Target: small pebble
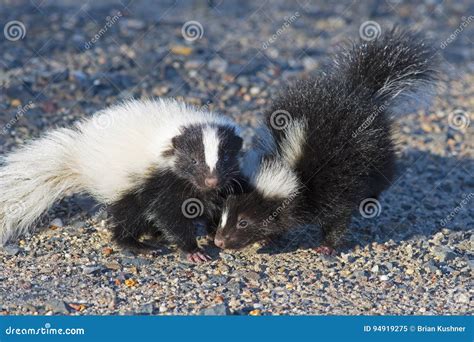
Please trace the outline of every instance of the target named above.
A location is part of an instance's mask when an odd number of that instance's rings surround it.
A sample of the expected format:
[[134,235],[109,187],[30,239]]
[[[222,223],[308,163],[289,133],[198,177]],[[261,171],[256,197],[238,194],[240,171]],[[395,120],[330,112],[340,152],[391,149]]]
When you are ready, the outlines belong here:
[[50,222],[50,227],[57,228],[65,227],[63,222],[60,218],[56,218],[54,219]]
[[226,304],[224,303],[222,303],[202,310],[200,314],[206,316],[218,316],[229,315],[230,313],[228,308]]
[[171,52],[177,55],[180,55],[187,56],[191,54],[193,50],[191,47],[183,46],[172,46],[171,48]]

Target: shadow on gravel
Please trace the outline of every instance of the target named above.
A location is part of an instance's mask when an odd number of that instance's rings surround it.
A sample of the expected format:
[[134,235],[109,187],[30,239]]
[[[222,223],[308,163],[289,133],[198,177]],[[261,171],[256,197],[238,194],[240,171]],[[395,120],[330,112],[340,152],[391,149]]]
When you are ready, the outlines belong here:
[[[443,157],[422,151],[412,150],[403,154],[399,159],[397,178],[389,189],[383,193],[380,199],[380,206],[372,217],[364,218],[357,209],[354,213],[353,218],[345,238],[346,242],[338,252],[346,252],[357,245],[364,246],[373,242],[382,243],[392,240],[398,242],[415,238],[429,238],[442,229],[456,230],[457,231],[474,229],[474,214],[472,207],[474,200],[474,159],[459,159],[455,157]],[[281,239],[259,249],[258,253],[278,254],[291,252],[300,249],[306,249],[318,247],[321,241],[321,233],[319,228],[315,226],[299,228]]]
[[[380,210],[372,217],[364,218],[356,208],[343,245],[337,252],[347,252],[357,245],[364,246],[373,242],[382,243],[392,240],[398,242],[417,237],[430,237],[442,229],[457,230],[465,230],[474,229],[474,214],[472,208],[474,201],[474,160],[451,157],[447,158],[421,151],[412,150],[403,154],[399,159],[397,177],[391,187],[380,196]],[[75,196],[60,202],[59,206],[64,214],[58,216],[69,224],[67,228],[70,234],[83,234],[96,229],[84,221],[91,219],[98,221],[107,218],[106,209],[89,197]],[[294,230],[286,236],[259,249],[258,253],[274,254],[287,253],[300,249],[311,249],[319,246],[322,239],[321,230],[316,226],[305,226]],[[162,241],[149,241],[155,248],[141,252],[121,250],[124,257],[131,257],[138,254],[143,255],[161,256],[176,252]],[[220,250],[211,244],[205,244],[206,252],[214,259],[218,258]],[[205,236],[203,229],[198,230],[198,236]],[[51,214],[42,220],[51,220]],[[39,225],[48,228],[48,223]]]

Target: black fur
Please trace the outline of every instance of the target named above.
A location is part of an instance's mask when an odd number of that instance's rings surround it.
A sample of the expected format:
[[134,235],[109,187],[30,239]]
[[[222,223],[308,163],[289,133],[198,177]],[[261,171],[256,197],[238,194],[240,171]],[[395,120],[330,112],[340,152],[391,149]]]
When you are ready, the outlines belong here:
[[[267,125],[276,140],[279,153],[291,129],[275,129],[271,122],[273,113],[277,111],[288,111],[292,122],[306,122],[308,128],[302,153],[294,168],[302,184],[301,190],[282,210],[281,205],[289,199],[265,199],[255,191],[250,194],[230,197],[225,204],[230,211],[226,226],[219,229],[215,238],[224,242],[224,246],[230,248],[240,248],[250,243],[280,235],[300,222],[309,223],[319,223],[324,233],[324,244],[334,248],[338,246],[350,221],[353,211],[364,198],[377,196],[390,185],[394,176],[395,154],[391,133],[392,125],[390,117],[398,95],[418,90],[419,86],[436,79],[436,60],[434,52],[417,34],[395,29],[372,42],[360,42],[336,55],[332,66],[323,77],[300,81],[288,88],[285,93],[276,100],[265,116]],[[279,209],[278,219],[268,220],[269,215]],[[246,221],[246,228],[238,227],[241,220]]]
[[[305,222],[306,215],[303,214],[303,196],[295,195],[288,198],[269,198],[264,196],[258,191],[255,190],[248,193],[236,195],[230,195],[227,199],[225,205],[229,210],[226,227],[221,227],[217,230],[216,239],[224,242],[225,248],[236,249],[242,248],[252,243],[263,240],[272,240],[277,239],[287,231],[289,227],[294,227]],[[238,224],[246,221],[247,226],[242,227]]]
[[[225,194],[217,191],[202,192],[191,186],[188,181],[178,176],[171,170],[154,172],[143,185],[133,191],[128,193],[110,207],[113,220],[113,237],[120,244],[129,247],[143,247],[139,239],[145,235],[155,236],[162,233],[168,242],[176,244],[182,251],[191,252],[197,250],[194,221],[203,218],[207,221],[210,232],[215,228],[222,202]],[[196,211],[190,211],[192,218],[186,215],[185,201],[190,199],[197,204]]]
[[[242,180],[239,175],[238,162],[237,156],[241,148],[242,139],[236,135],[233,128],[224,126],[218,126],[218,133],[221,138],[217,168],[215,173],[211,173],[205,163],[204,148],[202,140],[202,125],[198,125],[182,128],[182,134],[172,139],[172,148],[164,153],[164,157],[175,158],[174,169],[152,169],[143,182],[134,189],[122,195],[120,199],[111,204],[110,208],[113,222],[113,238],[119,244],[125,247],[139,249],[147,247],[140,239],[146,235],[153,237],[162,235],[170,242],[175,244],[183,251],[192,253],[198,250],[195,235],[195,224],[197,220],[204,221],[209,232],[213,236],[218,221],[223,200],[227,194],[239,191],[239,185]],[[218,178],[218,187],[214,189],[205,188],[204,179],[211,175]]]

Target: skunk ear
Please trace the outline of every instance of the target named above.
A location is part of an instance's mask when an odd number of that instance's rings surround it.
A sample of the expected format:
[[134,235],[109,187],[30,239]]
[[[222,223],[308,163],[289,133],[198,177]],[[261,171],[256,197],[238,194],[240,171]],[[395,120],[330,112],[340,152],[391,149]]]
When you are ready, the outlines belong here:
[[231,145],[230,148],[235,151],[237,151],[237,152],[241,150],[243,144],[243,140],[240,136],[236,135],[235,134],[231,140],[230,145]]
[[179,149],[183,144],[183,139],[182,135],[176,135],[178,136],[174,136],[171,141],[174,149]]
[[179,148],[180,147],[182,143],[182,138],[181,140],[179,135],[174,137],[171,140],[171,146],[163,152],[163,156],[167,157],[171,157],[175,154],[175,150]]
[[237,140],[237,144],[239,151],[242,148],[243,144],[243,138],[239,137],[241,136],[236,136]]

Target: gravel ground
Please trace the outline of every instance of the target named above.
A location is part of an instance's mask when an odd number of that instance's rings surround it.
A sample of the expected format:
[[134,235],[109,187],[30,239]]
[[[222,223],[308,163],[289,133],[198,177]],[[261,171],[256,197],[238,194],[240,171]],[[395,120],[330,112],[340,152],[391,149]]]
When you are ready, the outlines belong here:
[[[397,120],[400,155],[399,177],[380,200],[381,208],[374,218],[354,217],[346,248],[334,257],[321,256],[312,250],[318,240],[307,236],[312,229],[297,231],[276,245],[264,247],[255,246],[238,252],[223,252],[208,246],[215,261],[202,265],[188,265],[173,248],[164,247],[149,254],[136,255],[119,249],[110,241],[105,210],[88,198],[75,196],[64,200],[52,209],[42,222],[43,231],[6,248],[0,254],[0,313],[9,314],[353,314],[472,314],[474,253],[474,178],[473,125],[468,123],[474,106],[473,48],[474,4],[470,1],[424,1],[412,4],[401,1],[340,2],[328,6],[322,2],[240,1],[237,6],[226,2],[124,1],[89,2],[80,6],[74,1],[4,1],[0,1],[0,21],[3,25],[17,19],[24,25],[19,36],[4,32],[0,42],[0,153],[5,153],[49,128],[67,125],[105,106],[130,97],[171,96],[230,115],[250,131],[258,116],[281,85],[293,78],[319,72],[325,56],[345,40],[358,38],[360,25],[368,20],[376,21],[383,31],[394,24],[420,29],[435,40],[443,59],[444,81],[429,109],[408,108]],[[199,22],[197,34],[181,32],[183,25],[192,20]]]

